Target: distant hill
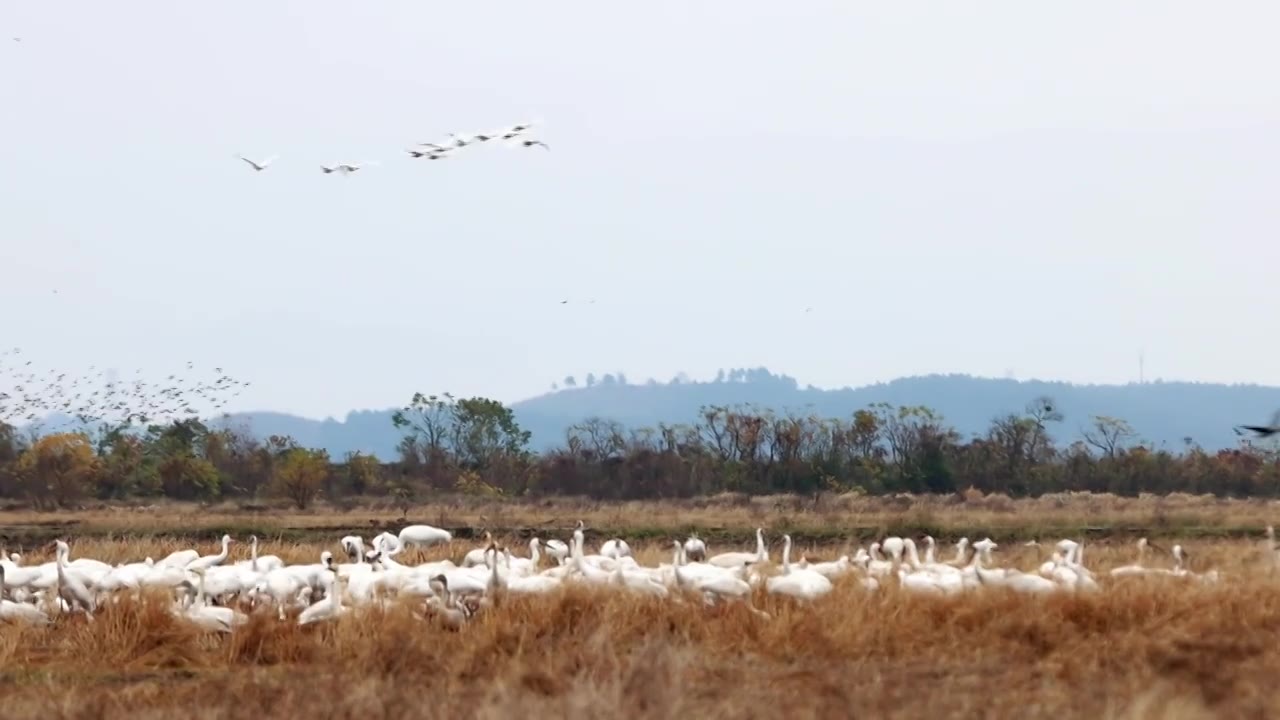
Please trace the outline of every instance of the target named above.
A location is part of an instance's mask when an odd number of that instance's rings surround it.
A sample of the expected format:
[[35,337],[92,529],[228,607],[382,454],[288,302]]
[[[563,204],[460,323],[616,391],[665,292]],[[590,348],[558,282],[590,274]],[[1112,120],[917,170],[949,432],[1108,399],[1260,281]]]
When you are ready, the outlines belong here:
[[[1070,383],[980,378],[962,375],[910,377],[864,387],[829,390],[801,386],[792,378],[760,369],[724,372],[718,381],[628,384],[608,375],[591,386],[564,389],[512,404],[521,425],[532,432],[532,448],[540,450],[562,444],[568,427],[593,415],[617,420],[629,426],[694,422],[701,406],[751,404],[780,411],[813,412],[824,416],[845,417],[872,403],[885,402],[896,405],[926,405],[938,412],[966,438],[985,431],[993,417],[1022,410],[1036,396],[1051,396],[1066,420],[1054,429],[1056,441],[1063,445],[1079,438],[1079,429],[1094,415],[1109,415],[1127,420],[1143,440],[1173,449],[1181,448],[1186,437],[1211,450],[1237,445],[1232,425],[1267,421],[1280,406],[1280,387],[1173,382],[1118,385],[1074,385]],[[260,436],[287,433],[306,446],[327,448],[335,458],[356,449],[391,459],[400,436],[390,421],[392,410],[351,412],[344,420],[317,421],[279,413],[264,412],[233,415],[230,420]]]

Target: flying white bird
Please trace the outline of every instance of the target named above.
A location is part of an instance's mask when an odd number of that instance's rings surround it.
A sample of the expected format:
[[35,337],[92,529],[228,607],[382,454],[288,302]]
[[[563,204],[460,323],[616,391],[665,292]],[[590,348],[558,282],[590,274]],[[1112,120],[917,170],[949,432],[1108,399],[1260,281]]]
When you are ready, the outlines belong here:
[[448,133],[452,140],[452,148],[460,148],[478,142],[490,139],[488,135],[476,135]]
[[429,149],[411,149],[407,150],[408,154],[414,158],[421,158],[425,157],[431,160],[436,160],[451,156],[451,151],[454,148],[443,148],[433,147]]
[[519,143],[520,146],[528,148],[528,147],[539,146],[549,151],[550,149],[549,145],[539,140],[524,140]]
[[255,171],[260,171],[264,170],[274,161],[280,156],[274,155],[260,162],[256,162],[241,155],[237,157],[252,166]]
[[359,170],[364,166],[378,164],[375,162],[368,162],[363,164],[353,163],[345,163],[332,166],[321,166],[322,171],[326,174],[330,174],[338,171],[346,176]]

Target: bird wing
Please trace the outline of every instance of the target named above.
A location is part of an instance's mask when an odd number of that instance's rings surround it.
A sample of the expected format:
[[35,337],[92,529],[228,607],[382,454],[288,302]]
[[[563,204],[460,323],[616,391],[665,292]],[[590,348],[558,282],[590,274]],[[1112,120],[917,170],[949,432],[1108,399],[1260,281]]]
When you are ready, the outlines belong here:
[[237,156],[242,160],[256,169],[261,169],[262,166],[255,162],[243,156]]

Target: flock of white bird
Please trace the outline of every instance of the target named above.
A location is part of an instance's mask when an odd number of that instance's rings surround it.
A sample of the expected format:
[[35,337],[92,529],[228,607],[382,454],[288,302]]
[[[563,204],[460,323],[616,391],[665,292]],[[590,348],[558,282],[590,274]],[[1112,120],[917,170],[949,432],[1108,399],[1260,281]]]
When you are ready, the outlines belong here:
[[[809,602],[832,592],[834,582],[848,575],[852,584],[871,592],[890,582],[911,593],[951,595],[991,586],[1034,595],[1096,591],[1099,587],[1094,575],[1084,564],[1084,544],[1067,538],[1054,545],[1051,558],[1031,572],[994,566],[995,541],[959,539],[950,560],[937,560],[933,537],[923,537],[923,556],[912,538],[889,537],[829,562],[792,561],[792,537],[784,535],[780,565],[773,566],[762,528],[756,531],[756,551],[709,554],[706,543],[695,535],[672,544],[672,562],[651,567],[638,564],[624,539],[608,539],[595,554],[586,554],[581,521],[569,541],[530,539],[528,557],[518,557],[494,542],[488,531],[482,544],[466,553],[459,565],[447,560],[411,565],[397,561],[407,549],[453,543],[450,532],[427,525],[410,525],[397,534],[381,533],[367,545],[361,536],[346,536],[339,541],[347,562],[337,562],[327,549],[314,564],[288,565],[275,555],[259,556],[257,536],[250,538],[250,559],[230,563],[232,537],[223,535],[220,553],[202,556],[196,549],[178,550],[163,558],[113,565],[91,558],[70,559],[70,545],[58,539],[54,561],[25,567],[19,554],[0,556],[0,620],[48,623],[58,613],[84,613],[91,621],[97,608],[151,587],[173,591],[172,613],[208,631],[227,632],[248,620],[246,612],[275,611],[281,621],[297,609],[296,622],[303,625],[335,618],[355,608],[402,597],[421,603],[420,612],[457,630],[479,611],[508,595],[552,593],[567,583],[581,583],[674,600],[700,596],[704,603],[742,602],[756,615],[769,616],[752,605],[753,590],[762,584],[767,593]],[[1172,547],[1173,568],[1148,567],[1143,564],[1150,542],[1138,540],[1138,562],[1111,570],[1110,576],[1172,576],[1216,583],[1219,572],[1195,573],[1183,566],[1188,556],[1180,545]],[[1276,556],[1274,530],[1268,526],[1267,537],[1273,560]]]
[[[538,147],[549,151],[551,147],[544,142],[529,135],[535,123],[531,122],[524,122],[490,132],[470,133],[448,133],[448,138],[437,142],[423,142],[405,151],[413,158],[424,158],[430,160],[439,160],[452,157],[464,148],[476,146],[495,141],[503,143],[511,147],[524,148]],[[320,166],[324,174],[338,173],[344,175],[350,175],[369,165],[377,165],[378,161],[369,161],[361,163],[342,163]],[[277,154],[262,160],[256,160],[240,155],[238,157],[258,172],[265,170],[280,158]]]

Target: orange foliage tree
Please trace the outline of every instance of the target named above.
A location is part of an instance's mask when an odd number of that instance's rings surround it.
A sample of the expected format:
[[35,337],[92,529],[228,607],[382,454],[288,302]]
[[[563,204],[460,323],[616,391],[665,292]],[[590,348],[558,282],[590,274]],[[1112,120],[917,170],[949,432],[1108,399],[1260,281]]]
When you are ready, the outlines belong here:
[[100,461],[91,442],[85,435],[77,433],[57,433],[40,438],[18,459],[17,472],[26,493],[32,502],[39,506],[55,505],[66,506],[79,500],[93,489],[100,469]]

